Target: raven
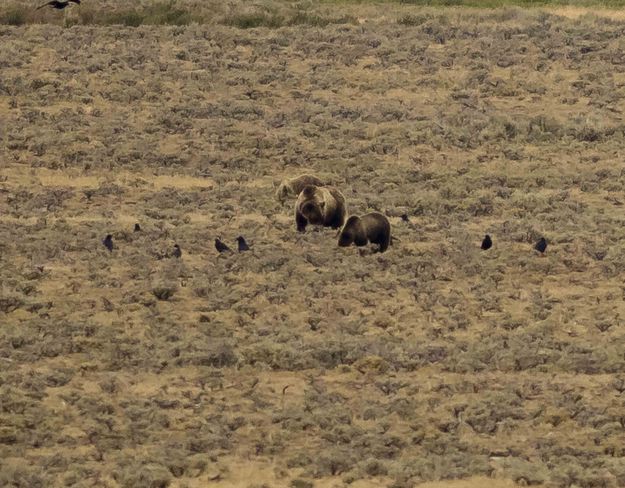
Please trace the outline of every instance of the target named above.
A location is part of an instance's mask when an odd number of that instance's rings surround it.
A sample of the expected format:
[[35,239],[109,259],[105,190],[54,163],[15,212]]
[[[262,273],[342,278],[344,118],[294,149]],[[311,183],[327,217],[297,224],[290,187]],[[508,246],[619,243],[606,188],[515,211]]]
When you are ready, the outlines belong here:
[[52,0],[38,7],[37,10],[43,8],[47,6],[49,6],[52,8],[59,10],[65,9],[70,3],[74,3],[79,4],[81,3],[81,0]]

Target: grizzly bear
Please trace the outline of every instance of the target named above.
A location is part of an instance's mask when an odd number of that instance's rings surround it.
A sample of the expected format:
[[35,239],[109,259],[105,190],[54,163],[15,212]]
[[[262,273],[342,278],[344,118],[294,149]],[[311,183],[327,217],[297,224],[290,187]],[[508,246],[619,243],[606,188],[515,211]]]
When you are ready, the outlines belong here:
[[295,207],[295,219],[298,232],[304,232],[307,224],[318,225],[338,229],[343,225],[346,215],[346,209],[345,198],[338,189],[329,187],[320,187],[309,185],[303,188],[298,197]]
[[353,243],[357,246],[364,246],[369,242],[380,245],[379,249],[380,253],[386,251],[391,243],[391,227],[388,218],[377,211],[360,216],[353,215],[348,218],[339,235],[338,244],[341,247],[349,246]]

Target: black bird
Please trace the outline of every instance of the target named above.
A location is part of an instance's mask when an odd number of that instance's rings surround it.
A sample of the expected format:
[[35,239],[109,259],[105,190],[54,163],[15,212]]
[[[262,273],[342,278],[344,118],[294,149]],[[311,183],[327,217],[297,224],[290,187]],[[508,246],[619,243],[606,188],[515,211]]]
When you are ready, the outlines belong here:
[[37,10],[43,8],[47,6],[49,6],[52,8],[60,10],[64,9],[71,3],[81,4],[81,0],[53,0],[44,4],[37,8]]
[[485,235],[485,236],[482,242],[481,247],[482,250],[487,250],[491,248],[493,243],[492,242],[491,238],[489,235]]
[[541,237],[539,241],[535,244],[534,249],[538,251],[542,254],[544,254],[546,250],[547,246],[547,242],[545,238]]
[[405,222],[409,222],[409,218],[407,214],[406,215],[405,213],[401,215],[401,220]]
[[137,222],[134,226],[134,230],[132,231],[136,232],[140,232],[141,230],[141,228],[139,224]]
[[113,244],[112,235],[109,234],[104,238],[102,242],[105,247],[111,252],[112,252],[113,248]]
[[247,251],[251,249],[250,248],[244,238],[245,237],[240,236],[236,239],[238,243],[238,251],[241,252]]
[[182,254],[182,252],[178,244],[174,244],[174,249],[172,253],[172,256],[176,258],[181,258]]
[[218,252],[221,253],[228,251],[231,251],[231,249],[218,238],[216,238],[215,241],[215,247]]

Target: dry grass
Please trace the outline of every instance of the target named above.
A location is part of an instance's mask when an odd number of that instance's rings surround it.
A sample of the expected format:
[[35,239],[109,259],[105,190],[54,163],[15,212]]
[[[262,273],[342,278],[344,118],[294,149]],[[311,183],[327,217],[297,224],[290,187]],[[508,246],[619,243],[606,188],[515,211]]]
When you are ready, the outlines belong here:
[[296,25],[307,25],[321,27],[331,24],[356,23],[355,17],[346,13],[335,15],[332,8],[314,6],[310,2],[290,3],[270,0],[260,4],[249,4],[245,2],[222,2],[214,0],[203,2],[188,0],[177,0],[142,2],[127,2],[115,1],[91,3],[86,1],[78,6],[73,5],[62,12],[51,8],[37,9],[43,2],[9,0],[0,7],[0,24],[15,25],[49,23],[69,26],[76,25],[121,25],[135,27],[142,25],[174,25],[205,24],[221,24],[241,28],[269,27],[274,28]]
[[[349,23],[242,30],[220,25],[113,27],[35,25],[0,28],[0,163],[0,486],[354,487],[467,486],[500,486],[616,487],[625,485],[624,197],[622,105],[625,94],[624,22],[590,16],[570,20],[539,11],[446,11],[366,6],[360,26]],[[274,181],[308,171],[340,186],[353,213],[385,212],[400,240],[384,255],[337,248],[333,230],[296,234],[292,213],[274,200]],[[241,233],[251,243],[254,253],[219,255],[212,246],[217,235],[233,246]],[[551,242],[545,258],[536,257],[530,247],[541,234]],[[482,254],[478,246],[484,233],[494,236],[494,249]],[[354,15],[354,9],[325,9],[328,19]],[[165,257],[175,242],[184,250],[181,261]],[[100,242],[111,232],[117,249],[109,254]]]
[[129,2],[120,0],[103,0],[96,2],[86,0],[79,6],[73,5],[62,12],[49,8],[37,9],[45,0],[5,0],[0,7],[0,24],[15,25],[50,23],[69,27],[76,25],[122,25],[132,27],[144,25],[185,25],[196,24],[225,25],[244,29],[253,28],[270,28],[275,29],[291,26],[306,26],[323,27],[333,24],[356,24],[372,17],[391,16],[411,8],[421,13],[426,8],[438,9],[450,6],[466,6],[475,10],[523,7],[528,8],[539,7],[566,14],[581,15],[588,14],[623,18],[620,8],[625,6],[625,0],[417,0],[390,0],[381,8],[373,0],[330,0],[313,2],[308,0],[285,2],[281,0],[264,0],[260,2],[246,2],[239,0],[224,2],[220,0],[146,0]]

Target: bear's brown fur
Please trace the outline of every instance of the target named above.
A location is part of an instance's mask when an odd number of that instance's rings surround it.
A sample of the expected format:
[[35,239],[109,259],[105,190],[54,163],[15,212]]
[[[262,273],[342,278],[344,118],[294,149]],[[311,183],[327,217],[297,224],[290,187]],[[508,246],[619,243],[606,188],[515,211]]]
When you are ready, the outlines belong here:
[[278,187],[276,193],[276,197],[283,205],[289,196],[297,197],[305,187],[310,185],[320,187],[325,186],[325,183],[316,176],[308,174],[304,174],[297,177],[283,180]]
[[337,229],[341,227],[345,221],[346,213],[346,208],[345,199],[341,192],[337,189],[329,187],[320,187],[309,185],[303,188],[298,197],[295,207],[295,218],[298,231],[304,232],[308,223]]
[[380,245],[380,252],[386,251],[391,243],[391,228],[390,223],[387,217],[377,212],[373,212],[360,216],[350,216],[339,234],[338,245],[342,247],[350,246],[352,243],[358,246],[364,246],[369,242]]

